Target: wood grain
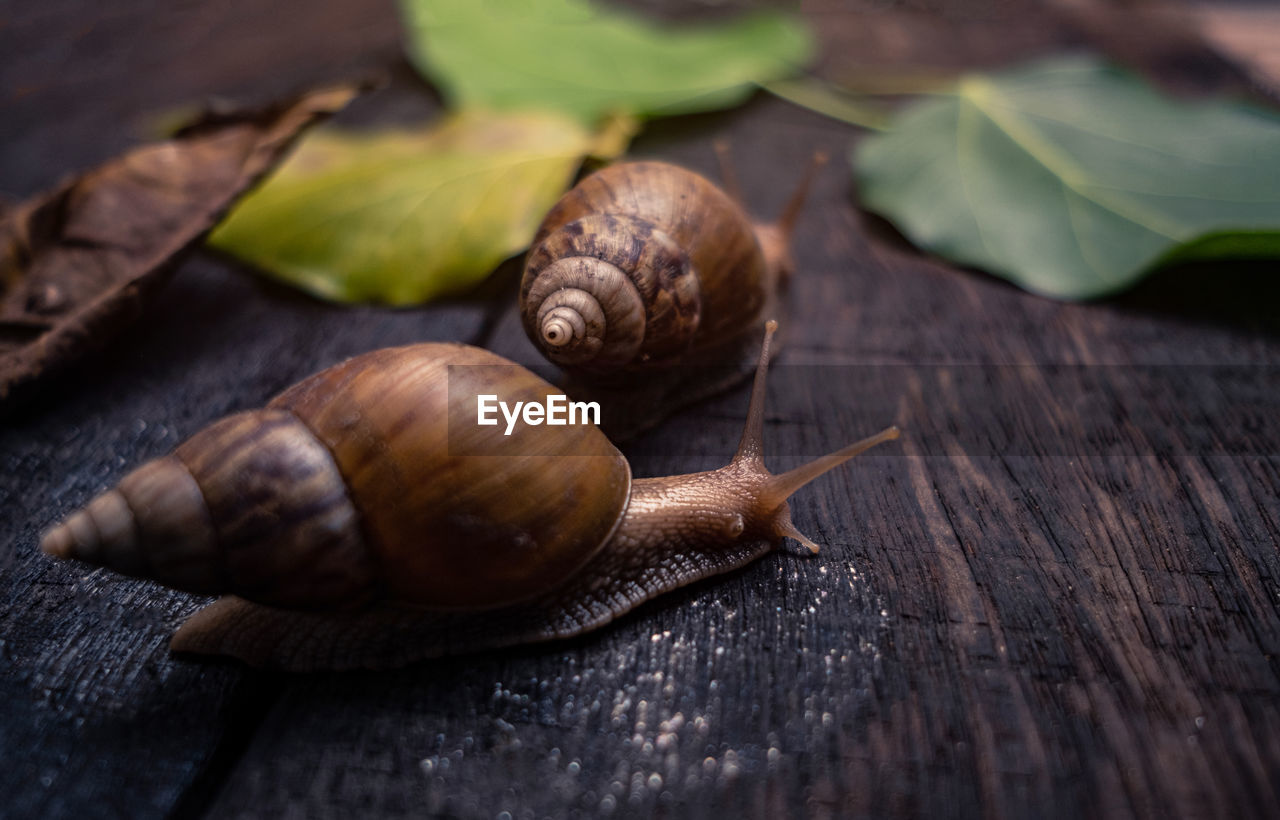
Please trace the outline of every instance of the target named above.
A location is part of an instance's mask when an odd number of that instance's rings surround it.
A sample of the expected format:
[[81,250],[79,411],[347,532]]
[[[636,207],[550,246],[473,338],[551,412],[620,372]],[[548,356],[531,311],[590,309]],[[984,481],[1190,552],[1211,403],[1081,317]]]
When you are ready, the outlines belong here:
[[[428,816],[1061,817],[1269,816],[1280,798],[1280,576],[1279,287],[1264,266],[1190,267],[1164,272],[1121,299],[1087,306],[1054,303],[924,257],[854,206],[845,157],[856,132],[775,100],[759,99],[738,111],[651,126],[634,149],[714,175],[713,137],[730,138],[749,205],[761,217],[775,211],[815,147],[834,157],[797,229],[796,324],[771,386],[766,433],[769,464],[781,468],[896,422],[906,431],[898,450],[870,452],[793,499],[795,524],[825,547],[818,557],[782,553],[650,603],[605,630],[564,643],[437,661],[390,673],[275,676],[170,657],[164,647],[174,622],[202,602],[146,584],[50,563],[36,552],[38,530],[219,415],[257,405],[303,375],[369,348],[426,339],[479,341],[503,355],[536,362],[512,309],[514,278],[492,285],[501,297],[406,311],[327,307],[208,257],[188,262],[165,292],[151,322],[130,331],[118,348],[78,368],[0,433],[0,816]],[[376,120],[430,113],[431,102],[400,68],[391,8],[331,0],[302,4],[155,5],[137,2],[91,23],[75,3],[1,28],[0,38],[39,44],[0,66],[5,149],[0,155],[0,186],[22,195],[128,145],[132,125],[159,109],[210,92],[265,94],[333,77],[352,65],[392,65],[397,80],[352,117]],[[687,411],[627,446],[638,476],[715,467],[733,452],[746,404],[745,388]],[[299,28],[282,46],[267,24],[292,13]],[[1206,85],[1233,81],[1204,61],[1191,61]]]

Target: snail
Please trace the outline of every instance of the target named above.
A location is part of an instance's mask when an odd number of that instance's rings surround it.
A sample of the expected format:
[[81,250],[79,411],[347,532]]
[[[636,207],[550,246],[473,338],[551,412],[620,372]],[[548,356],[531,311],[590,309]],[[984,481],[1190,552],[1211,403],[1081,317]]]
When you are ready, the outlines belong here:
[[618,441],[651,426],[672,409],[727,388],[750,373],[765,317],[780,313],[779,301],[794,268],[788,245],[812,179],[826,158],[818,153],[775,223],[755,224],[742,207],[724,145],[717,146],[732,196],[695,172],[662,161],[625,161],[594,172],[563,196],[544,218],[527,253],[519,291],[519,315],[527,336],[544,356],[567,372],[565,390],[576,397],[598,399],[611,410],[607,431]]
[[542,401],[559,391],[533,373],[487,351],[459,344],[427,343],[370,352],[321,371],[285,390],[262,408],[226,416],[186,440],[171,454],[145,464],[45,534],[40,545],[48,555],[87,562],[187,591],[224,596],[188,618],[170,641],[174,651],[234,656],[250,664],[294,670],[392,667],[435,656],[565,637],[595,629],[650,598],[702,578],[747,564],[791,538],[818,550],[791,522],[787,499],[797,489],[861,451],[899,435],[895,427],[783,474],[769,474],[761,455],[765,379],[773,322],[763,341],[746,424],[737,453],[728,466],[708,472],[633,480],[627,460],[594,425],[520,426],[512,435],[474,422],[477,395],[492,395],[503,401]]

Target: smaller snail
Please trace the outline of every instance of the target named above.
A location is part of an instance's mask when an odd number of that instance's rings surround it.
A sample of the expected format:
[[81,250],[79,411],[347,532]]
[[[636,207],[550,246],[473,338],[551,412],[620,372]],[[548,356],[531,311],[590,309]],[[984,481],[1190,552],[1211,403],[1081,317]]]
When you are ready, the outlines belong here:
[[578,397],[597,399],[613,409],[606,430],[617,440],[652,425],[672,409],[725,389],[750,373],[764,318],[782,313],[781,298],[794,267],[789,247],[791,235],[814,174],[826,159],[819,153],[774,224],[755,223],[742,208],[724,145],[718,145],[724,176],[735,193],[732,197],[697,173],[662,161],[635,161],[612,164],[586,177],[560,199],[543,220],[527,254],[519,294],[519,311],[526,334],[543,355],[567,372],[566,391]]
[[58,558],[77,559],[192,592],[224,595],[182,624],[170,644],[175,651],[235,656],[251,664],[295,670],[392,667],[435,656],[572,636],[601,626],[648,599],[702,578],[746,565],[792,537],[816,552],[819,547],[794,528],[786,499],[806,483],[869,447],[899,436],[895,427],[786,473],[769,474],[761,455],[765,377],[774,322],[765,334],[742,441],[730,465],[704,473],[632,480],[627,461],[594,425],[523,426],[513,435],[473,423],[477,396],[490,394],[505,402],[544,400],[558,391],[534,374],[487,351],[458,344],[424,344],[373,351],[322,371],[284,391],[264,408],[235,414],[209,425],[166,456],[138,468],[44,536],[41,549]]

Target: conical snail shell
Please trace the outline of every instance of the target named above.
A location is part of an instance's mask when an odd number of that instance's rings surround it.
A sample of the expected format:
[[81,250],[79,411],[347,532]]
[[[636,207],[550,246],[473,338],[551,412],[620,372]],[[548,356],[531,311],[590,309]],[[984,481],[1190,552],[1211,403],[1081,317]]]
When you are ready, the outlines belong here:
[[581,568],[608,540],[626,510],[631,474],[625,459],[593,425],[517,426],[509,437],[475,425],[477,393],[493,393],[503,402],[542,401],[557,390],[534,374],[486,351],[457,344],[423,344],[371,352],[316,374],[290,388],[263,408],[230,416],[197,433],[170,455],[140,467],[48,536],[44,548],[196,592],[229,592],[257,602],[297,608],[342,607],[381,598],[437,609],[487,609],[545,593]]
[[631,162],[610,166],[589,176],[567,193],[547,215],[532,243],[521,284],[521,316],[527,334],[549,359],[563,366],[586,371],[603,371],[655,364],[755,326],[770,289],[764,256],[748,215],[720,189],[694,172],[662,162]]

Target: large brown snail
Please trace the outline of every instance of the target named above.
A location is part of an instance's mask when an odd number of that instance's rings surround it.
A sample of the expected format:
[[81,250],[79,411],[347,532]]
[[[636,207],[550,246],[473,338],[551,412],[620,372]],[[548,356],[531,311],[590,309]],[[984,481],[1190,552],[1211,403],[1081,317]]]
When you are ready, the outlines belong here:
[[474,423],[478,395],[492,395],[500,402],[544,402],[558,391],[538,376],[489,352],[459,344],[423,344],[369,352],[322,371],[284,391],[265,407],[228,416],[194,435],[171,454],[143,465],[43,537],[45,553],[96,564],[188,591],[224,595],[186,621],[171,640],[174,650],[235,656],[251,664],[297,670],[395,666],[433,656],[571,636],[600,626],[649,598],[713,574],[743,566],[791,537],[817,550],[792,524],[786,498],[803,485],[864,449],[899,435],[895,427],[779,476],[767,472],[760,453],[770,326],[764,340],[742,442],[730,465],[710,472],[635,480],[622,456],[594,425],[519,426],[511,433]]
[[519,292],[519,313],[527,336],[544,355],[569,373],[564,389],[576,396],[597,399],[613,409],[605,428],[618,439],[650,426],[672,409],[720,390],[749,375],[765,318],[782,313],[780,301],[793,269],[789,240],[815,172],[826,160],[818,154],[775,223],[756,223],[744,212],[724,147],[720,146],[725,175],[733,197],[695,172],[659,160],[622,162],[594,172],[565,194],[543,219],[527,254]]

